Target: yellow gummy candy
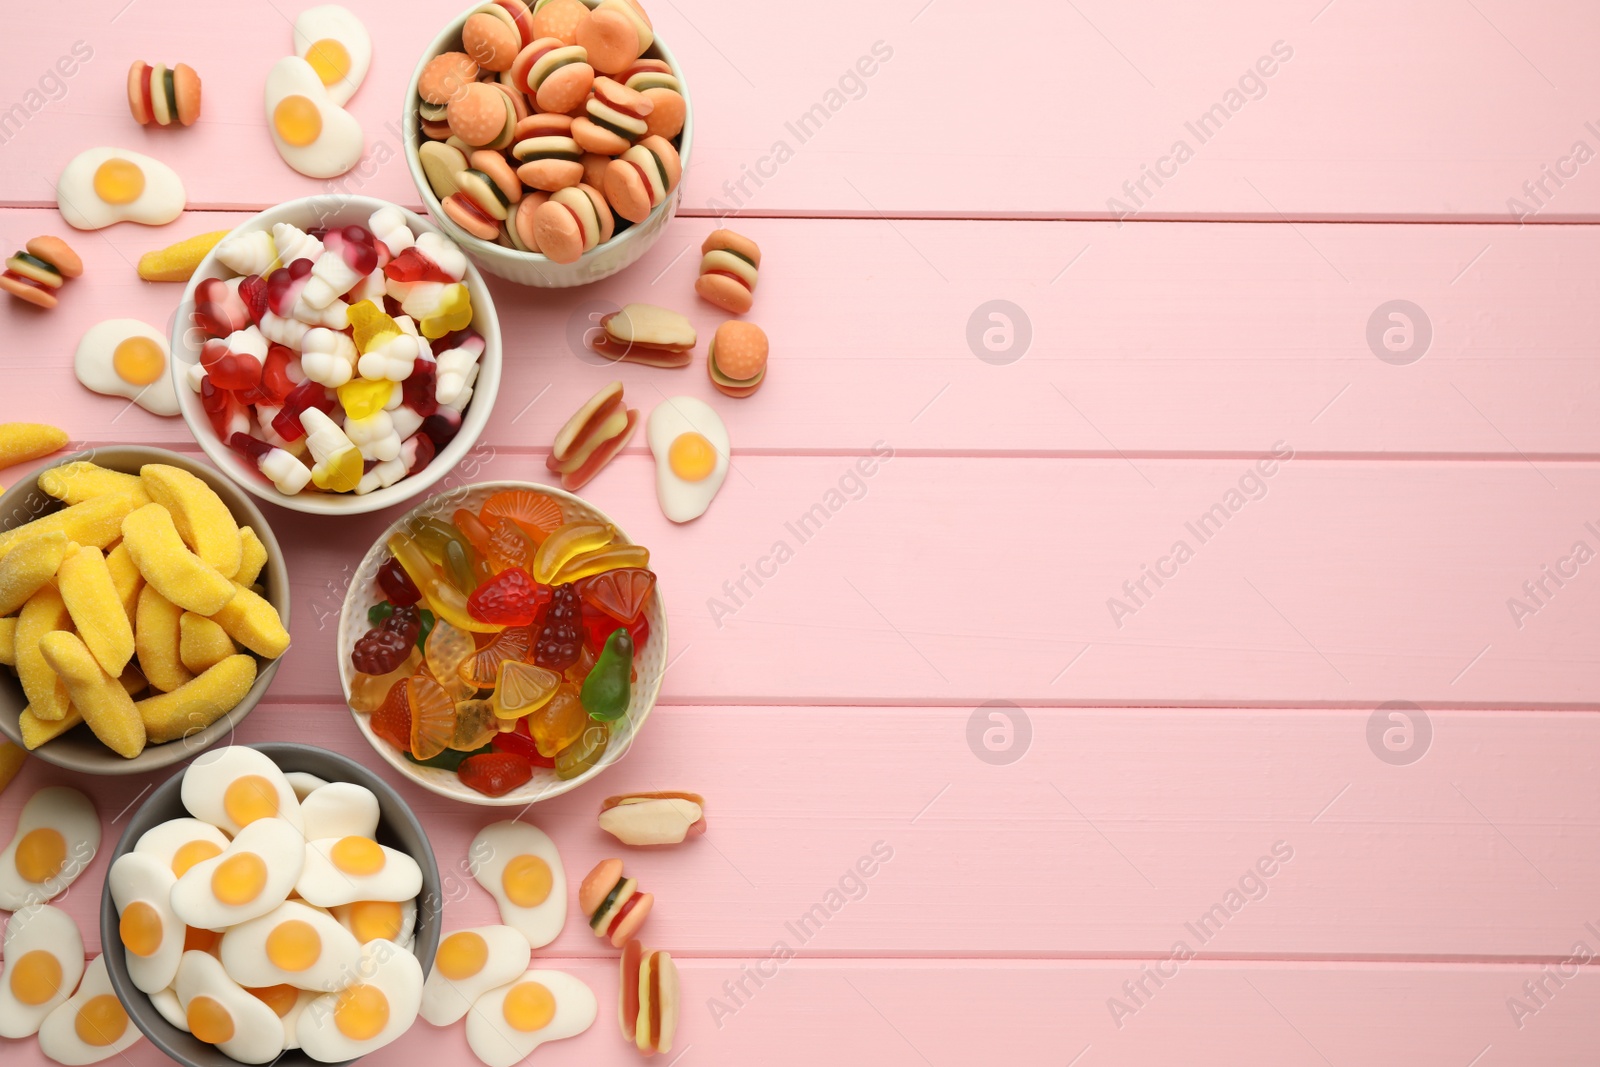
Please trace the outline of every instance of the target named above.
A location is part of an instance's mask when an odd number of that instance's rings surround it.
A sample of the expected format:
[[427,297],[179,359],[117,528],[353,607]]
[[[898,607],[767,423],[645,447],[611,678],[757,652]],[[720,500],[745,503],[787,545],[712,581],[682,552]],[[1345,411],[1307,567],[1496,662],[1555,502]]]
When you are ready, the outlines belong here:
[[237,653],[234,642],[217,622],[186,611],[180,618],[179,656],[186,670],[199,674],[226,658]]
[[229,637],[260,655],[270,659],[280,657],[289,647],[290,636],[276,610],[270,603],[250,589],[235,583],[235,596],[220,610],[211,617]]
[[352,447],[341,450],[328,458],[325,462],[319,462],[313,467],[312,480],[321,489],[331,492],[350,492],[354,490],[362,478],[364,463],[358,448]]
[[17,775],[26,759],[26,749],[6,741],[0,741],[0,793],[6,788]]
[[83,641],[77,635],[62,631],[52,631],[41,639],[41,652],[47,662],[66,683],[72,702],[97,738],[108,747],[126,758],[133,758],[144,750],[147,732],[131,698],[118,679],[104,671]]
[[[180,537],[171,514],[159,504],[151,503],[128,514],[122,524],[124,541],[135,563],[149,584],[175,605],[208,616],[214,614],[234,596],[234,583],[188,548]],[[239,550],[235,532],[234,549]]]
[[339,401],[347,417],[353,420],[362,420],[370,417],[383,410],[400,384],[392,381],[357,378],[337,388]]
[[182,610],[161,595],[154,587],[146,585],[139,595],[135,632],[136,650],[140,668],[152,687],[164,692],[173,692],[191,680],[193,675],[182,665],[180,651],[180,622]]
[[70,505],[113,492],[129,493],[134,496],[135,506],[142,506],[150,501],[139,476],[105,468],[91,462],[79,460],[59,465],[40,472],[37,481],[39,488],[49,495]]
[[140,279],[156,282],[187,282],[204,258],[230,231],[220,230],[194,236],[159,250],[146,253],[141,256],[137,268]]
[[66,431],[42,423],[0,423],[0,469],[46,456],[64,447],[69,439]]
[[422,318],[418,326],[423,336],[431,340],[465,328],[471,323],[473,315],[470,296],[465,285],[458,282],[446,287],[440,295],[439,303],[433,313]]
[[352,329],[352,337],[359,352],[366,354],[386,336],[397,335],[402,332],[396,320],[383,311],[372,301],[364,300],[351,305],[348,310],[348,320]]
[[24,709],[19,718],[19,730],[25,748],[31,751],[83,723],[83,718],[76,708],[69,705],[66,715],[60,720],[45,720],[38,717],[30,707]]
[[0,558],[25,540],[52,531],[60,531],[71,541],[100,548],[107,548],[121,536],[122,521],[135,507],[135,495],[122,493],[109,493],[71,505],[0,534]]
[[124,544],[119,542],[105,557],[108,570],[125,614],[131,625],[136,621],[136,612],[140,594],[145,585],[145,581]]
[[60,720],[66,713],[69,701],[65,685],[40,654],[40,642],[47,633],[68,628],[71,622],[65,603],[54,585],[46,584],[24,606],[18,621],[15,635],[16,653],[16,669],[22,686],[35,716],[46,721]]
[[177,690],[140,700],[135,705],[151,743],[165,743],[186,737],[210,725],[237,706],[254,684],[257,671],[255,658],[240,654],[227,657]]
[[18,619],[14,617],[0,618],[0,663],[9,666],[15,666],[15,638]]
[[241,544],[238,526],[228,508],[219,495],[197,476],[180,468],[163,464],[147,464],[141,468],[141,480],[152,501],[160,504],[167,509],[181,538],[199,557],[223,576],[230,578],[237,573],[241,560]]
[[59,531],[50,531],[20,543],[0,561],[0,615],[8,615],[17,611],[56,574],[61,562],[78,547]]
[[103,670],[112,677],[119,677],[136,651],[134,633],[104,557],[99,549],[85,545],[63,561],[58,574],[58,588],[78,633]]

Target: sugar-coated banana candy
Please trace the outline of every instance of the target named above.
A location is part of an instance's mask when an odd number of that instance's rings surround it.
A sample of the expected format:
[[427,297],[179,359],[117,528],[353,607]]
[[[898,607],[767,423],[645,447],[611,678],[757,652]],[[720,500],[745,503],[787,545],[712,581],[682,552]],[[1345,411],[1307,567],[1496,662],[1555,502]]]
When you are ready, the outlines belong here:
[[220,230],[201,234],[178,242],[165,248],[144,253],[138,262],[137,271],[142,280],[155,282],[187,282],[202,261],[230,231]]
[[107,469],[89,461],[79,460],[44,469],[38,476],[38,486],[45,493],[70,505],[115,492],[132,494],[137,506],[150,502],[138,475]]
[[59,720],[65,716],[69,701],[65,684],[44,659],[40,651],[40,642],[47,633],[65,629],[71,625],[70,615],[60,594],[53,584],[47,584],[36,592],[22,608],[15,635],[16,649],[16,669],[25,694],[35,715],[42,720],[51,721]]
[[234,580],[242,585],[249,586],[254,584],[268,560],[268,550],[250,526],[241,526],[239,530],[241,546],[241,564]]
[[224,629],[214,620],[185,611],[180,618],[179,656],[184,668],[198,675],[222,660],[237,653],[235,645]]
[[[214,614],[234,596],[233,582],[189,549],[180,537],[171,513],[159,504],[153,503],[129,513],[122,523],[123,537],[131,555],[147,582],[175,605],[208,616]],[[238,551],[237,533],[235,529],[234,550]]]
[[64,681],[70,694],[72,703],[101,742],[125,758],[132,758],[142,752],[147,741],[144,724],[131,698],[118,679],[104,671],[82,640],[77,635],[63,631],[52,631],[41,639],[41,655]]
[[44,424],[15,422],[11,423],[0,423],[0,469],[43,457],[59,450],[68,443],[68,435],[64,430]]
[[15,640],[18,621],[16,617],[0,618],[0,663],[9,666],[15,666]]
[[59,531],[49,531],[21,542],[0,561],[0,615],[9,615],[19,610],[33,595],[56,575],[62,561],[79,547]]
[[78,544],[106,548],[119,538],[124,518],[135,508],[135,495],[115,492],[91,498],[45,515],[28,523],[0,534],[0,558],[25,540],[57,530]]
[[210,725],[238,705],[254,683],[257,672],[255,659],[248,655],[241,654],[227,657],[178,689],[138,701],[135,706],[143,722],[149,741],[158,744],[178,740]]
[[235,596],[211,618],[234,640],[265,658],[276,658],[286,651],[290,642],[290,637],[273,605],[248,587],[235,583]]
[[119,677],[135,653],[134,633],[101,549],[83,545],[63,560],[58,573],[58,587],[78,634],[105,672],[112,677]]
[[146,464],[141,469],[141,479],[152,501],[159,503],[167,509],[180,536],[199,557],[225,577],[230,578],[238,572],[241,558],[241,546],[238,526],[227,506],[217,493],[192,472],[164,464]]
[[19,730],[25,748],[31,751],[50,741],[83,723],[83,718],[76,708],[69,705],[66,715],[58,720],[46,720],[39,718],[30,705],[19,715]]
[[193,675],[182,665],[180,650],[180,622],[183,610],[164,597],[152,586],[146,585],[139,595],[135,629],[136,652],[140,668],[152,687],[163,692],[175,691],[192,679]]
[[124,544],[119,542],[105,557],[112,581],[130,624],[135,623],[139,596],[145,585],[145,581]]

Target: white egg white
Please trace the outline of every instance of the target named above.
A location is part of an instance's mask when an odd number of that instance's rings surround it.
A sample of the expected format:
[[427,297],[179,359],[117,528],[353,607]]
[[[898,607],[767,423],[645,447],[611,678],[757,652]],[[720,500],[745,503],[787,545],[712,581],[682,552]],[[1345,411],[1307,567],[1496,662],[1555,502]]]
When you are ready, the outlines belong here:
[[[104,957],[100,955],[88,965],[81,984],[74,996],[51,1012],[41,1027],[38,1036],[40,1051],[48,1058],[65,1067],[83,1067],[119,1056],[142,1038],[142,1033],[126,1014],[112,989]],[[105,1044],[92,1044],[80,1036],[79,1013],[84,1007],[101,998],[110,998],[120,1021],[120,1034],[103,1033]]]
[[[651,413],[647,421],[647,441],[655,459],[658,502],[665,516],[674,523],[688,522],[705,513],[726,478],[730,463],[731,446],[726,427],[714,409],[699,399],[687,396],[676,396],[662,400]],[[689,481],[678,476],[670,467],[669,452],[673,442],[685,433],[698,433],[709,441],[718,458],[711,472],[703,481]]]
[[[333,100],[310,64],[298,56],[285,56],[269,70],[265,85],[265,111],[269,132],[280,155],[291,168],[308,177],[327,179],[348,172],[360,160],[364,149],[364,134],[358,120]],[[313,105],[320,118],[321,129],[317,137],[308,144],[294,145],[285,140],[277,129],[275,114],[280,102],[292,96],[304,97]]]
[[[303,803],[311,793],[324,786],[330,784],[324,780],[307,772],[286,772],[285,776],[297,798]],[[270,246],[270,236],[263,231],[255,231],[268,237],[268,242]],[[275,250],[271,255],[276,258]]]
[[166,1022],[185,1033],[189,1032],[187,1020],[182,1006],[173,987],[168,988],[148,994],[151,1004]]
[[[528,971],[517,979],[480,997],[467,1017],[466,1031],[469,1047],[485,1067],[513,1067],[546,1042],[573,1037],[586,1031],[597,1018],[598,1003],[594,993],[579,979],[560,971],[535,969]],[[546,989],[555,1003],[554,1015],[546,1025],[531,1031],[520,1030],[507,1018],[506,1001],[524,983],[537,983]]]
[[[46,903],[63,893],[95,858],[101,839],[101,823],[93,803],[80,791],[63,785],[39,789],[23,804],[12,839],[0,854],[0,909],[14,911],[29,905]],[[65,847],[63,864],[57,873],[41,882],[30,881],[17,868],[18,847],[35,831],[58,833]]]
[[195,817],[213,825],[230,835],[236,835],[242,827],[227,812],[229,789],[238,779],[247,777],[264,779],[272,786],[277,798],[277,817],[288,822],[297,830],[304,829],[299,802],[283,773],[274,761],[259,750],[240,745],[232,745],[206,751],[194,761],[185,772],[181,789],[181,798],[186,809]]
[[[487,825],[475,838],[467,854],[471,875],[497,900],[503,924],[519,930],[533,948],[543,947],[558,938],[566,920],[567,890],[563,864],[554,842],[541,830],[521,821],[503,821]],[[521,856],[537,856],[550,868],[551,890],[543,901],[530,907],[519,906],[507,894],[504,879],[506,867]]]
[[346,872],[334,864],[331,854],[341,839],[310,840],[305,850],[304,869],[295,886],[296,891],[306,902],[329,908],[361,901],[383,901],[396,902],[414,899],[421,890],[422,878],[420,866],[409,855],[383,845],[384,866],[375,873],[365,875]]
[[[508,926],[484,926],[444,934],[424,988],[420,1015],[431,1025],[442,1027],[458,1022],[471,1008],[475,1001],[489,991],[513,981],[527,970],[531,957],[531,948],[520,932]],[[451,977],[441,969],[440,960],[450,952],[452,939],[464,936],[481,938],[486,953],[483,964],[474,973]]]
[[[174,220],[182,213],[186,203],[186,194],[181,180],[175,171],[165,163],[140,153],[117,148],[101,147],[86,150],[70,160],[59,176],[56,186],[59,210],[68,225],[81,230],[99,229],[124,220],[158,227]],[[95,176],[101,166],[114,158],[136,165],[143,176],[143,190],[127,203],[115,204],[105,201],[95,190]]]
[[134,846],[133,852],[151,855],[172,869],[175,877],[179,875],[175,865],[186,846],[200,842],[214,846],[218,853],[229,845],[229,837],[212,824],[193,818],[180,818],[161,823],[145,832]]
[[[355,978],[361,955],[361,948],[354,936],[326,912],[290,900],[263,916],[231,927],[222,937],[218,952],[224,967],[233,980],[247,989],[283,985],[319,992],[335,991]],[[284,923],[303,923],[315,932],[320,942],[320,955],[310,966],[299,972],[282,969],[270,958],[268,946],[272,933]]]
[[146,993],[153,993],[169,987],[175,978],[184,949],[186,928],[171,907],[170,898],[176,879],[169,865],[149,854],[132,851],[120,856],[112,865],[106,883],[120,919],[134,903],[152,911],[158,920],[161,932],[160,941],[154,952],[145,956],[136,955],[131,949],[125,952],[126,967],[135,987]]
[[381,1030],[370,1038],[358,1040],[345,1035],[338,1025],[337,1010],[340,1000],[348,991],[323,995],[307,1005],[300,1015],[297,1028],[301,1049],[311,1058],[324,1063],[340,1062],[366,1055],[391,1043],[409,1030],[417,1018],[424,983],[421,965],[414,955],[393,942],[378,940],[364,946],[357,986],[367,986],[382,994],[388,1004],[388,1018]]
[[174,989],[186,1017],[192,1012],[195,998],[208,997],[222,1007],[232,1021],[233,1036],[215,1047],[231,1058],[245,1064],[264,1064],[275,1060],[283,1051],[285,1036],[283,1023],[268,1005],[242,988],[229,977],[220,961],[207,953],[192,951],[184,954]]
[[349,58],[349,68],[345,76],[326,86],[329,97],[341,107],[349,100],[360,86],[370,66],[372,47],[370,36],[365,26],[354,13],[339,5],[323,5],[306,9],[296,18],[293,29],[293,48],[296,56],[305,59],[313,45],[323,41],[333,41],[342,46]]
[[[50,905],[34,905],[16,911],[7,922],[3,943],[4,970],[0,972],[0,1038],[23,1038],[35,1034],[51,1012],[66,1002],[78,985],[85,969],[84,948],[81,934],[76,924],[68,914]],[[33,952],[43,952],[54,957],[60,966],[61,978],[56,995],[38,1004],[23,1004],[12,988],[12,969]]]
[[[89,328],[80,340],[74,358],[74,371],[80,383],[94,392],[131,399],[154,414],[168,416],[180,414],[177,393],[169,371],[170,359],[167,340],[153,328],[137,319],[108,319]],[[124,379],[115,368],[114,357],[119,345],[130,337],[143,337],[157,343],[164,359],[162,373],[147,384],[138,384]]]
[[380,820],[380,808],[378,800],[371,790],[353,783],[340,782],[326,785],[316,790],[302,801],[303,827],[307,840],[334,839],[350,836],[375,837]]

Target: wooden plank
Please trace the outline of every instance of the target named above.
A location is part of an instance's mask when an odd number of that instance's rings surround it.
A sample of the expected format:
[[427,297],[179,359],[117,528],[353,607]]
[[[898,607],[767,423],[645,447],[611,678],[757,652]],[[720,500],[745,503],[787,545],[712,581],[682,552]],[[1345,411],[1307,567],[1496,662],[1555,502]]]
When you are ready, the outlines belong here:
[[[507,343],[506,377],[486,439],[495,446],[546,447],[565,418],[611,376],[622,378],[632,402],[649,409],[665,394],[685,392],[714,401],[728,423],[736,453],[862,451],[881,439],[906,452],[1055,455],[1257,454],[1283,439],[1305,454],[1600,458],[1600,377],[1593,373],[1593,307],[1600,303],[1600,251],[1584,229],[1570,227],[1300,226],[1314,246],[1283,225],[1155,225],[916,222],[755,220],[739,224],[767,249],[755,314],[773,340],[772,380],[754,398],[734,403],[714,392],[703,370],[704,351],[722,315],[691,293],[706,221],[679,220],[635,270],[599,286],[533,295],[503,283],[492,286]],[[140,254],[172,238],[237,224],[237,213],[194,213],[158,234],[130,226],[74,238],[89,266],[53,314],[6,304],[13,343],[0,361],[17,387],[0,400],[8,418],[39,394],[61,397],[57,419],[82,441],[171,443],[189,440],[183,425],[76,389],[69,377],[70,355],[90,316],[134,316],[167,330],[179,295],[177,285],[140,283],[131,268]],[[683,309],[701,331],[700,362],[683,372],[602,363],[580,341],[602,311],[639,298]],[[1408,366],[1384,362],[1368,344],[1368,320],[1392,298],[1420,306],[1431,335],[1425,354]],[[12,246],[60,225],[54,211],[13,212],[5,215],[0,239]],[[990,353],[983,332],[1010,326],[1012,350]],[[846,268],[838,249],[870,246],[872,259]],[[995,299],[1015,305],[995,321],[982,308]]]
[[[668,852],[625,851],[629,870],[658,900],[647,938],[689,956],[749,957],[782,938],[801,956],[1107,958],[1161,960],[1180,942],[1209,959],[1390,960],[1555,962],[1580,938],[1598,947],[1600,874],[1585,843],[1596,835],[1600,790],[1590,770],[1600,719],[1589,713],[1433,713],[1414,735],[1410,765],[1381,759],[1368,739],[1369,711],[1028,709],[910,708],[667,707],[657,709],[639,746],[601,781],[536,807],[524,816],[553,833],[572,881],[619,848],[592,820],[607,794],[687,788],[708,798],[708,835]],[[485,823],[518,813],[474,808],[430,795],[383,768],[428,827],[444,879],[450,921],[466,925],[496,921],[494,903],[467,875],[467,845]],[[272,702],[251,714],[235,740],[294,739],[376,763],[343,707]],[[127,808],[153,780],[93,781],[110,851]],[[64,899],[93,951],[103,856]],[[71,779],[34,762],[0,800],[0,833],[35,788]],[[568,957],[608,956],[610,950],[574,920],[550,951]]]

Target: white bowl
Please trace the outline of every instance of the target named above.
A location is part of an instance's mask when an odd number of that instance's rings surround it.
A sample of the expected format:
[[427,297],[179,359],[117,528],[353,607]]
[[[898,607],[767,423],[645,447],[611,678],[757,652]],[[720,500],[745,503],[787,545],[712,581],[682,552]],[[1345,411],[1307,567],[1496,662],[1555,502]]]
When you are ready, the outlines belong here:
[[[192,322],[195,290],[204,278],[235,276],[217,260],[214,250],[203,259],[183,293],[172,324],[170,373],[179,398],[182,417],[211,463],[239,485],[263,500],[303,513],[341,515],[360,514],[381,510],[405,501],[434,485],[464,459],[486,427],[499,386],[501,373],[501,336],[493,299],[481,274],[469,261],[465,278],[474,313],[472,328],[482,335],[486,346],[479,360],[480,370],[458,434],[422,472],[367,494],[307,492],[291,496],[278,492],[253,466],[216,436],[200,398],[187,384],[186,369],[198,361],[203,338]],[[289,222],[305,230],[357,224],[365,226],[373,213],[391,203],[369,197],[331,194],[289,201],[255,215],[231,231],[228,237]],[[400,208],[413,232],[440,231],[431,221]]]
[[[350,710],[363,736],[392,768],[423,788],[450,799],[481,806],[523,806],[560,795],[586,783],[622,759],[643,727],[656,701],[666,668],[667,620],[659,588],[653,592],[645,611],[650,631],[644,647],[636,652],[634,663],[637,675],[626,715],[611,724],[610,743],[599,761],[582,775],[563,782],[550,768],[535,768],[532,780],[502,797],[489,797],[462,784],[454,771],[417,765],[371,730],[369,715]],[[385,599],[376,581],[377,571],[390,554],[386,546],[389,537],[419,517],[431,517],[449,523],[453,512],[461,507],[476,512],[490,495],[507,489],[526,489],[552,497],[561,507],[566,520],[616,524],[600,510],[573,494],[542,484],[511,481],[495,481],[459,487],[425,501],[391,524],[375,542],[353,574],[340,614],[336,648],[343,694],[348,702],[353,671],[349,656],[357,640],[368,631],[368,610]],[[617,543],[632,543],[618,527]]]
[[[462,29],[467,18],[479,8],[477,4],[454,19],[427,47],[408,85],[401,118],[406,159],[414,183],[425,207],[445,232],[455,240],[484,271],[516,283],[539,288],[564,288],[590,284],[615,274],[636,262],[657,242],[678,208],[689,167],[694,121],[693,102],[679,63],[658,34],[644,57],[664,60],[678,80],[686,111],[685,125],[676,143],[684,174],[675,190],[640,223],[634,224],[569,264],[559,264],[538,253],[522,251],[471,236],[445,216],[421,166],[418,151],[422,140],[417,114],[418,84],[426,63],[442,52],[460,50]],[[599,0],[583,0],[592,9]]]

